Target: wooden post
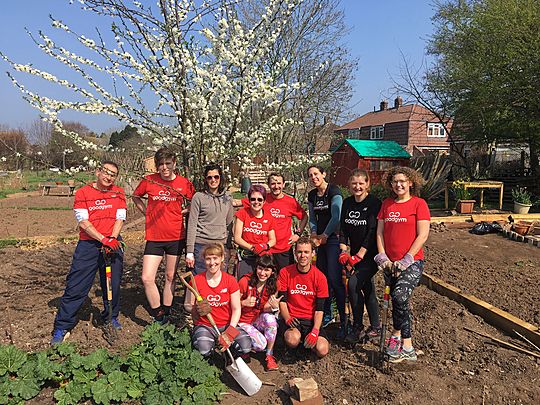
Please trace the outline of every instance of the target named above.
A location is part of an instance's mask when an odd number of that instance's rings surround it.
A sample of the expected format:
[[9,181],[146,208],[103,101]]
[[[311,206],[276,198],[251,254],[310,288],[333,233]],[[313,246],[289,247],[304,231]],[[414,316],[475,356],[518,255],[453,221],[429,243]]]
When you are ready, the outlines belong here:
[[504,183],[501,183],[500,187],[499,200],[499,210],[502,210],[503,202],[503,195]]

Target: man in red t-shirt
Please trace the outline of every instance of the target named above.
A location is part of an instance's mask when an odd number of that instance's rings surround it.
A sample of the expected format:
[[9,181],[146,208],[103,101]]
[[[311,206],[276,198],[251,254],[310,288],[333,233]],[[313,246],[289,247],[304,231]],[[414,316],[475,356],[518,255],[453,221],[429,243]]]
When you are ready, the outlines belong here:
[[[166,148],[161,148],[155,154],[154,159],[158,173],[152,174],[143,178],[133,193],[133,201],[138,210],[146,216],[145,238],[146,242],[143,259],[142,279],[151,314],[155,321],[163,324],[167,323],[174,296],[176,267],[180,256],[184,250],[186,245],[185,239],[184,216],[190,211],[183,206],[192,198],[195,192],[193,185],[185,178],[176,174],[176,157],[174,153]],[[155,282],[157,271],[164,255],[166,259],[165,282],[163,293],[163,303],[161,303],[160,293]],[[148,194],[148,204],[144,203],[141,197]]]
[[329,343],[321,327],[323,317],[324,301],[329,296],[327,280],[323,273],[312,264],[314,246],[308,237],[300,237],[296,243],[295,252],[297,263],[284,267],[280,272],[278,280],[278,297],[282,297],[280,304],[281,315],[287,329],[284,334],[284,338],[287,348],[296,349],[302,343],[307,348],[313,350],[320,358],[325,356],[329,350]]
[[[308,217],[306,212],[295,198],[288,195],[283,192],[284,184],[284,176],[280,173],[271,173],[268,177],[267,183],[271,192],[266,195],[264,209],[270,213],[274,219],[274,229],[276,237],[276,244],[270,251],[272,254],[278,270],[286,266],[294,263],[294,256],[292,248],[302,234],[308,221]],[[293,233],[293,217],[297,218],[299,222],[297,230]],[[249,200],[246,198],[242,200],[243,207],[249,207]]]
[[112,277],[112,325],[116,330],[121,329],[121,325],[118,320],[119,308],[119,296],[123,265],[123,254],[119,235],[126,217],[126,201],[123,189],[113,185],[118,175],[118,165],[111,161],[104,161],[96,171],[96,181],[77,190],[75,196],[74,209],[80,232],[80,238],[74,253],[70,271],[67,277],[65,290],[54,323],[54,329],[51,345],[62,343],[77,322],[76,315],[89,293],[98,270],[105,309],[101,314],[103,321],[107,321],[109,315],[107,305],[107,285],[105,271],[104,250],[110,253]]

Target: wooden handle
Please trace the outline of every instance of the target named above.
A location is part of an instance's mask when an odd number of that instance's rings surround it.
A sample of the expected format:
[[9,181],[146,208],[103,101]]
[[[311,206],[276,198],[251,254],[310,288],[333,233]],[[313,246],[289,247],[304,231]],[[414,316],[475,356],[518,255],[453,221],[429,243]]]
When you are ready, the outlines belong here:
[[[180,279],[185,286],[193,293],[197,301],[202,301],[203,299],[198,290],[196,284],[193,274],[194,273],[188,272],[185,273],[181,275],[180,274]],[[209,321],[216,331],[220,334],[219,330],[211,314],[207,314],[206,316]],[[192,286],[186,281],[185,277],[190,277],[192,282]]]

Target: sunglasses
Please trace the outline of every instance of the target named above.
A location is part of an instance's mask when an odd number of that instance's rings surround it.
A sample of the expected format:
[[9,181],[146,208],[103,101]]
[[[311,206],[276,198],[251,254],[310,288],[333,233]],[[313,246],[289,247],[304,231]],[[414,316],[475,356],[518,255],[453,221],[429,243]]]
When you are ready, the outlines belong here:
[[250,198],[250,201],[253,202],[262,202],[265,200],[262,198]]
[[118,173],[111,171],[104,167],[99,168],[99,169],[102,173],[111,177],[112,178],[116,178],[118,175]]
[[214,180],[218,180],[220,179],[220,175],[210,175],[205,178],[209,181]]

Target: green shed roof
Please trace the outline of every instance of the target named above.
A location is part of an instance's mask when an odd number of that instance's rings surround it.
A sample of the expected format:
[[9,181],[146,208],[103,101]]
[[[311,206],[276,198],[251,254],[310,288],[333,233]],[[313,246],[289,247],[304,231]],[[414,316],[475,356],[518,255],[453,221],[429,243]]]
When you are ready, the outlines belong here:
[[406,159],[412,156],[395,141],[375,140],[368,140],[346,139],[336,150],[340,149],[343,143],[348,143],[360,157],[366,157],[393,158],[402,158]]

